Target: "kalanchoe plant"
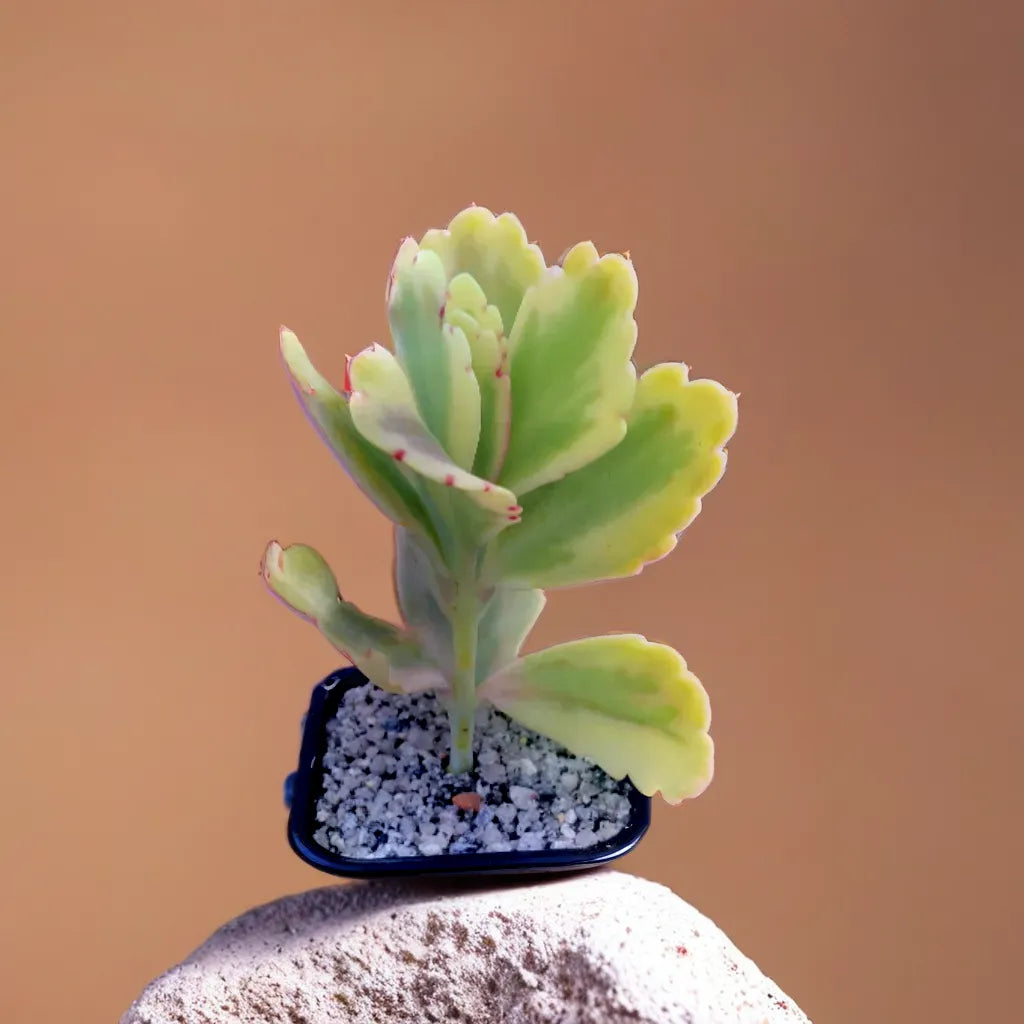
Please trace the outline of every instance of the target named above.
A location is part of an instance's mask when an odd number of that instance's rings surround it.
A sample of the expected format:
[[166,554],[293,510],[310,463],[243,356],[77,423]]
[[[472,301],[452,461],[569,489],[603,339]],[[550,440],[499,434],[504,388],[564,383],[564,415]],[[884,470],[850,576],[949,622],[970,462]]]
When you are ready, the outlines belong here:
[[723,473],[737,415],[736,396],[712,380],[691,380],[683,363],[657,364],[638,377],[631,359],[636,340],[637,279],[630,259],[580,242],[549,268],[515,216],[472,207],[458,214],[447,227],[401,243],[385,290],[392,346],[371,345],[347,360],[343,385],[338,391],[315,369],[295,335],[283,327],[279,343],[297,394],[316,427],[359,486],[395,525],[394,578],[403,626],[367,615],[341,597],[333,573],[310,546],[269,544],[262,569],[271,591],[308,620],[376,685],[398,693],[434,689],[446,705],[451,723],[450,772],[471,769],[474,710],[482,699],[621,779],[627,773],[639,791],[677,802],[702,792],[714,770],[708,695],[676,651],[635,634],[583,638],[521,657],[519,650],[545,604],[544,590],[627,576],[669,553]]

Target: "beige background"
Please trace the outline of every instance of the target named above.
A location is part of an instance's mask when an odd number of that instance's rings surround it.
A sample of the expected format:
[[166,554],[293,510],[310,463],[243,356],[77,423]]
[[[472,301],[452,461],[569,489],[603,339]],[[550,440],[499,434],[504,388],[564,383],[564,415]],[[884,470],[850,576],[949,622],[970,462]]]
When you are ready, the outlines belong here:
[[293,326],[328,373],[385,329],[382,283],[399,237],[442,223],[470,200],[517,212],[552,259],[580,237],[632,252],[641,279],[639,362],[678,357],[743,394],[728,475],[674,556],[632,581],[556,594],[533,644],[613,629],[636,629],[681,648],[712,692],[720,772],[705,797],[678,810],[659,807],[653,832],[625,866],[669,885],[709,914],[820,1022],[1011,1020],[1021,964],[1021,476],[1021,18],[980,3],[447,3],[5,4],[0,19],[0,191],[2,630],[0,1020],[111,1022],[149,978],[185,954],[223,920],[262,900],[327,882],[288,852],[280,794],[310,686],[337,660],[322,640],[263,593],[256,564],[268,537],[315,542],[334,561],[348,595],[376,612],[391,613],[387,526],[335,467],[294,404],[276,355],[277,324]]

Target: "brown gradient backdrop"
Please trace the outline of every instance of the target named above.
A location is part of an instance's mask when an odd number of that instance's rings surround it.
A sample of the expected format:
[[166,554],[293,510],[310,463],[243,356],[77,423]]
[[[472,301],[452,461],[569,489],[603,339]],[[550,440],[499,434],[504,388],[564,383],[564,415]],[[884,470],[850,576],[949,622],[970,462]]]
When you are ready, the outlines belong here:
[[682,649],[713,695],[719,770],[706,796],[680,809],[658,808],[653,832],[625,867],[668,884],[709,914],[820,1022],[1008,1020],[1019,983],[1021,895],[1020,451],[1022,26],[990,3],[553,3],[529,4],[7,4],[0,24],[2,389],[2,828],[0,1020],[111,1022],[143,985],[235,913],[284,893],[327,883],[288,852],[280,794],[310,686],[337,661],[325,643],[263,593],[256,564],[268,537],[315,542],[333,560],[348,595],[375,612],[392,614],[388,527],[330,460],[293,401],[276,353],[278,323],[293,326],[328,373],[340,377],[344,355],[383,335],[385,271],[401,236],[441,223],[470,201],[517,212],[552,259],[580,237],[633,254],[641,281],[639,363],[679,358],[742,393],[740,426],[726,478],[674,555],[633,580],[556,594],[531,644],[608,630],[639,630]]

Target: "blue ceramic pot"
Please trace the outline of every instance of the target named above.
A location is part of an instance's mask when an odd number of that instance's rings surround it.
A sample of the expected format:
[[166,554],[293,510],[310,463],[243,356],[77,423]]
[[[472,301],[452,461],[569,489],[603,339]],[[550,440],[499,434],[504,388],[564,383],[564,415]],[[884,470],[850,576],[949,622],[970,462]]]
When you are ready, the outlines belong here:
[[314,688],[304,724],[298,769],[287,778],[285,785],[285,802],[289,806],[288,837],[290,844],[299,857],[312,866],[328,873],[353,878],[426,875],[468,876],[479,874],[521,874],[539,872],[557,872],[595,867],[620,857],[635,847],[650,826],[651,800],[627,783],[631,812],[627,825],[614,838],[583,849],[466,853],[370,859],[344,857],[320,845],[313,837],[320,826],[316,818],[317,804],[323,793],[323,760],[327,747],[327,725],[335,716],[344,693],[367,682],[366,677],[355,668],[345,668],[331,674]]

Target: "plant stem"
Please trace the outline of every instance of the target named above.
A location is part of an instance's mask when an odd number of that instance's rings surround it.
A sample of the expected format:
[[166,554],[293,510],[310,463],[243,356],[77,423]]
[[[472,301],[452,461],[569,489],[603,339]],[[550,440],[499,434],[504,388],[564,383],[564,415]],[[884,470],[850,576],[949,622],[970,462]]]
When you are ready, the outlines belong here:
[[473,733],[476,704],[476,663],[478,628],[480,605],[475,579],[471,573],[464,573],[458,583],[454,601],[452,620],[454,665],[449,712],[451,738],[449,772],[458,774],[470,771],[473,765]]

